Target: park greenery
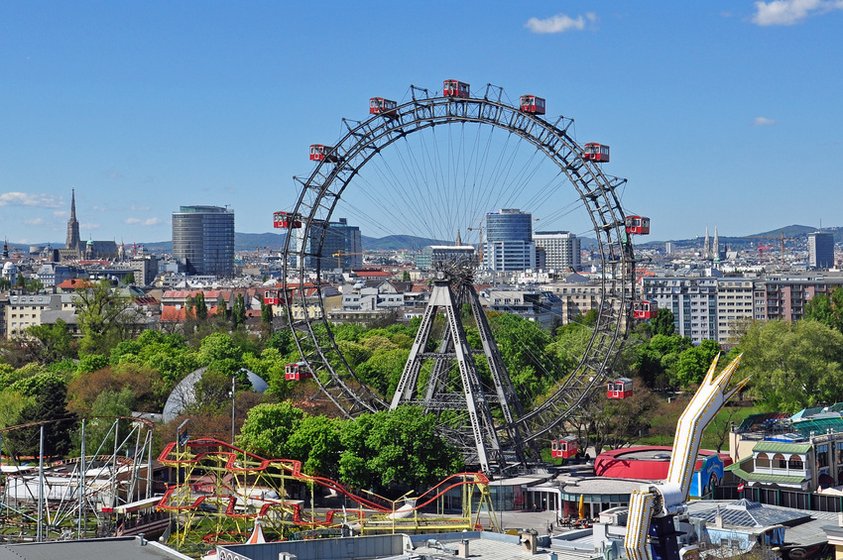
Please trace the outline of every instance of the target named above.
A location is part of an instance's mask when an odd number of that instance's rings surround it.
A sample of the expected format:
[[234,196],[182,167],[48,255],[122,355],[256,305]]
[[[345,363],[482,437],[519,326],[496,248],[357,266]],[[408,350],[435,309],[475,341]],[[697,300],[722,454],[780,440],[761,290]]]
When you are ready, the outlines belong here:
[[[259,323],[248,328],[242,295],[229,307],[217,301],[213,315],[203,297],[191,299],[185,325],[177,330],[135,330],[130,300],[103,282],[77,291],[78,332],[63,322],[29,328],[26,334],[0,343],[0,430],[4,430],[3,452],[20,458],[37,453],[39,422],[51,421],[45,445],[50,456],[78,453],[78,419],[89,419],[89,437],[107,437],[108,418],[127,417],[134,411],[160,412],[170,392],[184,377],[201,367],[207,368],[196,388],[197,401],[184,411],[192,434],[231,440],[231,407],[235,411],[236,444],[261,455],[298,459],[308,474],[333,477],[352,486],[390,492],[430,483],[461,468],[458,452],[438,434],[436,418],[407,407],[345,420],[315,396],[318,390],[313,382],[284,381],[284,364],[300,360],[291,332],[272,317],[271,308],[263,308]],[[587,403],[565,429],[599,451],[655,437],[668,441],[685,396],[698,385],[721,346],[712,340],[697,345],[675,333],[672,312],[662,309],[648,322],[636,324],[613,364],[612,375],[635,378],[635,398],[609,402],[599,397]],[[843,400],[843,289],[817,296],[807,305],[805,319],[797,322],[761,321],[742,324],[741,336],[730,345],[730,354],[743,353],[741,372],[752,379],[741,399],[754,401],[753,411],[792,411]],[[587,347],[595,319],[593,312],[550,331],[510,313],[487,313],[504,362],[519,397],[528,409],[548,396],[578,363]],[[340,353],[327,353],[330,360],[345,360],[362,382],[387,399],[395,389],[418,328],[417,321],[369,326],[337,324],[330,327]],[[722,448],[730,422],[741,415],[730,409],[710,427],[709,443]],[[262,396],[250,390],[244,367],[265,379],[270,387]],[[158,446],[172,438],[173,426],[159,427]],[[479,348],[479,334],[466,319],[468,342]],[[488,382],[488,366],[478,359],[478,373]],[[436,322],[431,340],[440,340],[444,325]],[[5,432],[9,426],[28,426]],[[230,394],[233,377],[236,394]]]

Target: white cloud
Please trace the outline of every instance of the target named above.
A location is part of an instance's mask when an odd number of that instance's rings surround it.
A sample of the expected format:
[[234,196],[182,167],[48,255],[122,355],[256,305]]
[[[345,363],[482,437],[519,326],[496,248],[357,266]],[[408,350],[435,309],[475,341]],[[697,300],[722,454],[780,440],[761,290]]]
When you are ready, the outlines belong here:
[[68,212],[64,210],[56,210],[51,213],[55,217],[59,217],[63,218],[68,216]]
[[101,228],[101,224],[93,223],[81,222],[80,225],[80,229],[85,230],[96,230]]
[[585,29],[587,24],[596,22],[597,18],[596,14],[589,12],[584,15],[579,15],[575,19],[565,14],[559,14],[543,19],[532,17],[524,24],[531,32],[541,34],[561,33],[572,30],[580,31]]
[[128,225],[137,225],[152,226],[157,225],[161,223],[160,219],[156,217],[148,218],[144,219],[135,217],[128,217],[124,222]]
[[35,194],[20,192],[7,192],[5,193],[0,193],[0,207],[9,206],[27,206],[49,208],[55,208],[60,206],[60,200],[55,196],[43,194]]
[[762,116],[758,116],[754,118],[753,123],[754,126],[771,126],[776,124],[776,120],[768,117]]
[[836,10],[843,10],[843,0],[772,0],[768,2],[762,1],[755,2],[756,11],[752,18],[753,23],[760,26],[791,25],[799,23],[810,16],[825,13]]
[[39,217],[31,219],[25,220],[24,223],[28,225],[42,225],[46,222],[43,218]]

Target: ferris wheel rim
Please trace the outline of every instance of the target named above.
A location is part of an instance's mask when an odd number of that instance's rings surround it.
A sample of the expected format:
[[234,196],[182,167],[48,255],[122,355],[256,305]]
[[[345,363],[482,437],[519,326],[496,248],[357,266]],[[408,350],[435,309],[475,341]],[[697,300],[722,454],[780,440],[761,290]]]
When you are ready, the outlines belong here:
[[[596,237],[601,265],[598,323],[592,332],[585,353],[569,377],[589,369],[595,373],[572,399],[564,400],[568,381],[558,385],[549,398],[518,419],[526,442],[545,436],[596,388],[628,331],[633,300],[634,259],[632,243],[624,228],[624,211],[614,190],[626,181],[605,174],[600,166],[582,158],[583,148],[566,132],[573,120],[560,117],[554,124],[536,115],[528,114],[500,99],[490,99],[488,86],[484,97],[416,97],[398,106],[389,115],[376,114],[363,121],[343,120],[348,132],[331,148],[330,156],[317,164],[307,179],[295,178],[302,186],[292,213],[301,217],[302,236],[305,240],[314,224],[329,221],[345,190],[363,167],[384,148],[411,134],[441,125],[464,123],[484,124],[514,133],[534,147],[557,165],[577,192],[590,217]],[[303,360],[307,362],[319,387],[346,416],[385,409],[387,403],[359,380],[334,339],[324,301],[321,284],[322,266],[320,254],[325,237],[324,227],[318,247],[305,252],[305,243],[297,250],[291,250],[291,229],[284,241],[282,287],[286,298],[298,298],[304,309],[308,310],[304,286],[307,256],[316,256],[316,293],[321,317],[312,319],[306,310],[303,318],[294,318],[291,304],[284,306],[292,329],[306,329],[314,347],[308,356],[298,335],[293,338]],[[344,372],[336,372],[314,330],[314,324],[324,324],[333,351],[339,356]],[[298,271],[298,294],[289,281],[290,269]],[[613,271],[611,292],[607,291],[607,268]],[[290,267],[290,257],[298,257],[299,266]],[[328,373],[327,379],[319,379],[317,369]],[[352,407],[339,402],[340,398],[350,398]],[[330,189],[337,180],[341,187],[335,192]]]

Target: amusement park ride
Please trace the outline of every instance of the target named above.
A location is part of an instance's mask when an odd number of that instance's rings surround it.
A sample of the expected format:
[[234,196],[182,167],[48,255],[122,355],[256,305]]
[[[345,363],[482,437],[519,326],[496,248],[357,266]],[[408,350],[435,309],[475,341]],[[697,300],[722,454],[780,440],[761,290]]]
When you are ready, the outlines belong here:
[[[462,423],[443,430],[443,434],[463,451],[468,464],[476,464],[486,474],[501,473],[538,457],[539,448],[577,412],[581,404],[598,394],[633,319],[652,319],[656,302],[634,301],[635,264],[632,236],[650,234],[650,218],[625,214],[615,190],[627,181],[604,173],[602,164],[609,162],[609,146],[594,142],[579,145],[568,132],[573,120],[563,117],[545,121],[546,99],[528,93],[515,106],[503,102],[501,89],[487,84],[484,95],[473,97],[469,83],[449,78],[443,82],[441,96],[431,96],[427,90],[411,86],[412,99],[401,103],[382,97],[370,97],[368,121],[343,120],[348,132],[333,145],[311,144],[310,159],[317,165],[307,178],[296,178],[302,187],[292,212],[275,212],[274,226],[288,231],[303,228],[295,237],[309,243],[292,243],[292,235],[285,236],[283,291],[288,294],[287,285],[312,273],[303,264],[322,253],[326,235],[324,226],[355,177],[360,177],[362,168],[394,144],[418,132],[443,125],[484,124],[520,139],[548,158],[575,189],[594,226],[602,292],[588,348],[573,371],[562,377],[540,403],[528,409],[519,401],[474,287],[475,262],[439,262],[430,297],[399,382],[390,400],[361,381],[334,338],[327,312],[294,318],[289,304],[284,307],[302,360],[288,366],[286,377],[292,380],[311,379],[345,417],[414,403],[433,415],[461,413]],[[470,309],[471,327],[479,333],[481,349],[470,347],[460,309]],[[575,444],[553,439],[554,455],[576,453]],[[432,327],[438,316],[444,316],[444,331],[434,340]],[[486,380],[479,374],[475,356],[482,357]],[[301,289],[292,296],[306,305]],[[316,276],[321,274],[321,258],[316,258]],[[631,390],[623,389],[614,398],[625,398]],[[319,304],[324,306],[321,288],[317,286]]]
[[740,355],[726,366],[721,373],[716,374],[719,355],[712,363],[700,386],[678,420],[667,478],[662,484],[645,485],[631,495],[625,540],[624,544],[628,560],[680,560],[685,551],[679,550],[674,522],[675,516],[684,512],[703,432],[722,406],[748,382],[748,377],[730,387],[731,379],[740,362]]
[[[258,519],[269,539],[335,534],[368,534],[390,532],[436,532],[474,530],[480,525],[480,510],[487,510],[492,528],[498,529],[488,491],[489,479],[482,473],[457,473],[417,496],[406,495],[394,501],[368,491],[368,497],[355,494],[333,479],[303,474],[300,461],[263,458],[216,439],[200,438],[183,443],[170,442],[161,453],[158,460],[164,465],[176,469],[182,482],[170,486],[156,507],[179,517],[176,530],[171,536],[171,542],[181,549],[191,545],[243,542]],[[315,509],[316,496],[332,495],[339,505],[332,509]],[[460,514],[444,516],[445,501],[459,496]],[[421,513],[432,509],[434,513]]]

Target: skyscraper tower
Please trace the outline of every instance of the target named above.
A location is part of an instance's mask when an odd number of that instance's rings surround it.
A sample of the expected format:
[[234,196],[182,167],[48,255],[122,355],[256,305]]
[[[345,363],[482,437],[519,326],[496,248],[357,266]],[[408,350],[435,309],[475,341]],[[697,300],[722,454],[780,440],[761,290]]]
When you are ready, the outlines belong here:
[[232,277],[234,270],[234,252],[235,224],[233,211],[223,207],[200,205],[196,206],[181,206],[178,212],[172,212],[173,254],[188,274],[211,275],[222,277]]
[[72,196],[70,214],[67,224],[67,231],[65,248],[79,252],[81,240],[80,241],[79,224],[76,217],[75,194],[75,189],[72,189]]

